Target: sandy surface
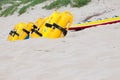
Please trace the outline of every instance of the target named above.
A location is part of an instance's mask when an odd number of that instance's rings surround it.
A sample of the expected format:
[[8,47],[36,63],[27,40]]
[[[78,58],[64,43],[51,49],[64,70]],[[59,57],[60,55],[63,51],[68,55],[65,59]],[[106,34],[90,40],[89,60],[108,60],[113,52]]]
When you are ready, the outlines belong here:
[[[75,32],[76,31],[69,31],[66,37],[64,38],[52,40],[50,39],[45,39],[41,38],[37,39],[31,39],[22,41],[10,42],[6,40],[9,32],[12,28],[12,26],[19,22],[26,22],[35,21],[37,18],[47,16],[53,12],[54,10],[46,10],[40,9],[42,5],[50,2],[45,2],[45,3],[35,6],[34,10],[30,10],[30,9],[24,14],[20,16],[17,16],[17,14],[7,17],[0,17],[0,80],[120,80],[120,23],[113,24],[101,26],[85,29],[84,30]],[[96,20],[97,18],[101,18],[112,17],[116,15],[120,16],[120,0],[91,0],[93,1],[86,6],[85,6],[79,9],[80,8],[70,8],[69,6],[66,8],[63,7],[58,10],[61,11],[67,10],[71,12],[74,16],[73,24],[78,23],[84,20],[90,16],[94,16],[89,20]],[[96,16],[94,15],[99,14]]]

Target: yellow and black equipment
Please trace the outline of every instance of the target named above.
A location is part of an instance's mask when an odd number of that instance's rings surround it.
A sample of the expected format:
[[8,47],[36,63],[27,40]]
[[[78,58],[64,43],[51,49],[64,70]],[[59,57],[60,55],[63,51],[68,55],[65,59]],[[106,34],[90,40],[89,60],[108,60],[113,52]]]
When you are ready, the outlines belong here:
[[21,40],[32,38],[36,38],[40,37],[47,38],[51,38],[51,39],[63,37],[67,34],[67,32],[70,27],[71,26],[73,17],[71,13],[67,11],[62,12],[54,11],[50,16],[43,18],[39,18],[34,22],[36,23],[30,22],[27,24],[26,24],[22,22],[21,22],[17,24],[13,27],[13,30],[11,30],[8,36],[8,40],[10,41]]

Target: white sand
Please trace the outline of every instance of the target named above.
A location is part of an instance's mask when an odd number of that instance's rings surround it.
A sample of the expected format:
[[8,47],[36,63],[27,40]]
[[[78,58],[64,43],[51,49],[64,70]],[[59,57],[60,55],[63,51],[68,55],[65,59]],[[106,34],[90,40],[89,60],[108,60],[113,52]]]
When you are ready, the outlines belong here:
[[[73,32],[69,31],[69,32],[65,38],[52,40],[39,38],[40,39],[31,39],[22,41],[10,42],[6,40],[9,32],[12,28],[12,26],[19,22],[23,21],[24,22],[34,21],[39,17],[43,17],[48,15],[52,13],[53,10],[45,10],[41,9],[42,3],[41,5],[37,5],[34,10],[28,10],[29,13],[26,13],[20,16],[14,15],[4,18],[5,17],[0,17],[0,80],[120,80],[120,23],[113,24],[95,27],[86,29],[81,31]],[[80,8],[69,8],[71,7],[64,8],[64,7],[58,10],[61,11],[68,10],[72,12],[74,16],[74,22],[72,23],[77,23],[85,19],[90,16],[97,14],[101,14],[99,15],[94,17],[89,20],[94,20],[97,18],[102,18],[111,17],[115,15],[116,15],[120,16],[120,0],[92,0],[92,2],[86,6],[83,7],[79,9]],[[44,3],[45,4],[49,2]]]

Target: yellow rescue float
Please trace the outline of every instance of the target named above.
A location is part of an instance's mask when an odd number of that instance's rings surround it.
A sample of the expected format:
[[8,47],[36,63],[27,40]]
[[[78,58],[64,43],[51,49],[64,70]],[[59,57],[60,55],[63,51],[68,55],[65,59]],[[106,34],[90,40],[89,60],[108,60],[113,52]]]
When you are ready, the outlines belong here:
[[26,27],[26,24],[22,22],[21,22],[17,24],[13,27],[13,30],[11,30],[8,36],[8,40],[11,41],[19,40],[19,36],[20,36],[22,31],[24,30],[22,29]]
[[57,38],[66,36],[68,30],[72,23],[72,21],[73,17],[71,13],[67,11],[64,12],[63,11],[60,15],[59,13],[59,20],[57,20],[57,21],[53,23],[52,29],[49,34],[48,37],[49,38]]
[[30,37],[31,38],[37,38],[42,36],[41,32],[40,34],[41,26],[45,23],[46,19],[47,18],[42,19],[44,18],[38,18],[33,26],[31,30]]
[[19,40],[29,39],[29,35],[33,26],[33,24],[34,23],[30,22],[26,25],[27,26],[23,28],[21,33],[19,37]]

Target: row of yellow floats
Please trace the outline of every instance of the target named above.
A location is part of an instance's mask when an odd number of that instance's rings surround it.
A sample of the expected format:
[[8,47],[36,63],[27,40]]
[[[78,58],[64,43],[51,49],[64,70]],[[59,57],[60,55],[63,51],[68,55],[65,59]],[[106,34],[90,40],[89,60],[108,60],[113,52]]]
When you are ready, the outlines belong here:
[[40,18],[35,21],[35,23],[31,22],[30,22],[27,24],[23,22],[21,22],[17,24],[13,27],[13,30],[11,30],[8,36],[8,40],[10,41],[21,40],[32,38],[37,38],[41,37],[46,38],[53,38],[51,39],[63,37],[66,35],[69,28],[71,26],[73,17],[71,13],[67,11],[61,12],[55,11],[49,16],[44,18]]

